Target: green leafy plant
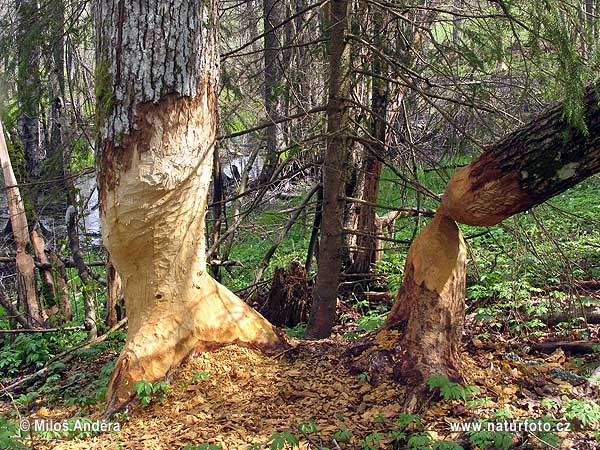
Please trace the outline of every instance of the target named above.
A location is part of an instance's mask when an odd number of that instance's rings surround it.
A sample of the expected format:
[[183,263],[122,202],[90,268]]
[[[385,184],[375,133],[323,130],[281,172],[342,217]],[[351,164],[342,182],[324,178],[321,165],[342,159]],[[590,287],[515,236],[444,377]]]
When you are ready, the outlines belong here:
[[307,434],[313,433],[317,433],[317,428],[316,424],[312,421],[311,421],[307,423],[303,423],[299,425],[299,429],[303,432]]
[[511,433],[505,432],[483,431],[474,431],[469,434],[469,442],[478,448],[483,449],[489,448],[491,445],[493,449],[503,450],[508,450],[512,444],[513,436]]
[[306,323],[300,323],[298,324],[292,328],[284,328],[284,330],[288,336],[299,339],[303,337],[306,327]]
[[371,375],[367,372],[363,372],[357,375],[359,382],[359,383],[364,384],[370,383],[371,379]]
[[198,381],[205,381],[209,379],[209,373],[206,371],[205,371],[198,373],[194,374],[192,378],[192,382],[195,383]]
[[427,380],[428,389],[432,390],[438,389],[442,397],[446,400],[460,400],[465,401],[470,397],[479,392],[476,388],[469,386],[464,386],[449,380],[446,376],[439,374],[433,375]]
[[352,438],[353,434],[352,432],[342,427],[338,431],[334,432],[332,436],[337,442],[342,443],[349,443]]
[[597,424],[600,420],[600,406],[595,401],[587,400],[572,399],[563,403],[562,408],[563,416],[568,419],[577,419],[585,426],[589,424]]
[[149,382],[145,381],[138,381],[134,386],[134,390],[138,399],[141,401],[142,406],[147,406],[154,400],[162,401],[169,389],[168,385],[165,381],[161,381],[154,383]]
[[0,416],[0,449],[25,449],[30,448],[21,443],[18,439],[20,436],[20,432],[18,423],[8,419],[7,417]]
[[283,431],[285,432],[280,432],[275,434],[271,436],[268,442],[269,448],[271,450],[283,450],[287,444],[291,445],[293,448],[298,446],[299,442],[297,438],[292,434],[288,431]]
[[363,450],[377,450],[381,443],[383,436],[380,432],[373,432],[366,436],[363,441],[359,443],[359,447]]

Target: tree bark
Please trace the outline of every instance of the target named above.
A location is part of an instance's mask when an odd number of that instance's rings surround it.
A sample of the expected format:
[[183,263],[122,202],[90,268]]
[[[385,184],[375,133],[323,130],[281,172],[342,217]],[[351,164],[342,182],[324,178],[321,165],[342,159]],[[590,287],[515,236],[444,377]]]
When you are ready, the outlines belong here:
[[[361,198],[367,202],[376,203],[379,189],[379,180],[382,168],[382,164],[379,158],[385,154],[385,141],[387,126],[388,83],[380,78],[372,77],[371,106],[371,132],[373,139],[376,143],[373,148],[365,148],[362,169],[364,176],[363,189]],[[370,273],[371,265],[376,259],[376,229],[375,225],[376,215],[376,208],[367,204],[359,205],[358,223],[356,229],[364,231],[368,234],[357,236],[357,250],[350,268],[350,273]],[[381,45],[383,30],[383,13],[377,8],[373,8],[374,37]],[[385,76],[386,72],[386,65],[378,54],[373,53],[373,72]]]
[[121,279],[114,266],[110,258],[110,255],[108,255],[106,266],[107,287],[106,302],[106,308],[105,323],[108,327],[112,327],[117,324],[119,320],[123,318],[119,315],[117,310],[121,304],[123,296]]
[[129,402],[136,381],[157,381],[192,351],[204,351],[232,343],[275,351],[286,345],[281,333],[259,314],[208,275],[206,267],[204,223],[217,125],[218,60],[216,34],[216,2],[212,0],[201,2],[191,0],[131,2],[120,0],[99,0],[96,11],[97,38],[96,71],[100,158],[99,180],[103,239],[122,280],[129,325],[128,338],[111,378],[107,394],[109,414]]
[[77,226],[77,210],[72,204],[67,208],[66,217],[66,221],[68,242],[72,255],[74,264],[77,270],[80,279],[83,285],[81,291],[84,303],[84,327],[88,331],[89,339],[93,339],[97,337],[97,315],[95,305],[88,288],[91,284],[91,276],[88,268],[85,263],[80,247],[79,236]]
[[18,27],[17,38],[18,63],[17,74],[17,92],[19,107],[19,114],[17,125],[19,137],[22,143],[26,162],[27,175],[33,179],[40,175],[40,163],[45,157],[43,148],[40,144],[40,123],[39,119],[40,85],[39,69],[40,61],[40,50],[38,45],[41,33],[39,22],[39,6],[37,0],[18,0],[16,4],[17,8]]
[[558,105],[488,149],[475,161],[455,173],[448,185],[434,219],[414,242],[409,250],[405,270],[405,278],[394,306],[380,332],[384,334],[396,329],[404,330],[399,341],[402,356],[395,372],[398,377],[410,383],[420,385],[431,375],[438,373],[455,380],[460,379],[460,361],[458,354],[463,326],[465,287],[465,255],[463,239],[454,221],[472,225],[493,225],[510,216],[539,204],[574,185],[600,170],[600,111],[596,86],[587,89],[584,101],[585,120],[589,134],[572,128],[563,118],[563,107]]
[[350,47],[346,40],[346,35],[349,25],[349,14],[350,2],[346,0],[332,0],[329,21],[330,30],[329,57],[329,97],[327,111],[327,147],[322,166],[323,178],[323,211],[319,249],[317,277],[310,317],[305,334],[307,338],[323,338],[330,335],[336,316],[337,295],[341,266],[342,234],[345,202],[343,199],[348,166],[349,139],[347,135],[348,119],[348,101],[350,86]]
[[[264,102],[267,121],[275,121],[282,116],[282,72],[278,56],[280,51],[277,49],[282,46],[281,37],[281,29],[275,31],[273,27],[283,22],[284,0],[263,0],[264,51]],[[259,177],[259,183],[264,184],[269,182],[277,166],[279,159],[278,149],[281,142],[281,125],[274,124],[265,128],[265,161]]]
[[24,206],[12,167],[5,140],[3,127],[0,122],[0,159],[6,190],[10,222],[16,245],[16,281],[19,304],[24,310],[28,328],[44,327],[45,323],[42,316],[42,311],[36,289],[35,266],[33,258],[27,252],[27,248],[30,244],[28,224]]

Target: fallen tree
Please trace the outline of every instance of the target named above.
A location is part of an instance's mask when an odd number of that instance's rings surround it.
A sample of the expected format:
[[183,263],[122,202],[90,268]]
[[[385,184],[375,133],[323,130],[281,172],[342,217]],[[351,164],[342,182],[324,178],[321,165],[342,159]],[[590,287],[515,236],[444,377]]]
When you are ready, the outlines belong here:
[[[405,277],[395,303],[385,323],[378,332],[375,342],[384,343],[386,354],[392,353],[396,355],[394,373],[400,381],[418,387],[407,401],[407,409],[413,408],[427,378],[435,374],[442,374],[455,381],[461,381],[460,360],[460,345],[464,322],[465,280],[466,253],[464,239],[455,222],[479,226],[492,226],[512,215],[529,209],[560,193],[600,170],[600,119],[599,98],[595,86],[587,89],[583,104],[587,131],[574,129],[564,118],[562,105],[555,106],[527,125],[510,134],[500,142],[488,148],[477,160],[457,171],[449,182],[434,218],[415,240],[409,250],[405,267]],[[356,364],[363,369],[378,358],[370,350],[357,357]]]

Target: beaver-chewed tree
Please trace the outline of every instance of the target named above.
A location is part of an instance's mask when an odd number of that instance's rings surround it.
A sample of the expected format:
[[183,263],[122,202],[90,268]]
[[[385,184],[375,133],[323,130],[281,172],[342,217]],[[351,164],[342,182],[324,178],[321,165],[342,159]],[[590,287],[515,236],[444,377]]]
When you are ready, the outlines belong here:
[[233,294],[210,277],[206,272],[204,222],[217,124],[217,95],[218,73],[216,0],[153,0],[138,2],[98,0],[96,10],[97,43],[96,58],[97,112],[99,151],[99,180],[103,239],[122,281],[129,323],[128,338],[111,378],[107,395],[109,411],[114,411],[130,400],[135,382],[159,380],[193,350],[207,350],[232,343],[274,351],[286,345],[277,329]]
[[[401,381],[420,386],[433,374],[442,374],[453,380],[460,380],[460,348],[464,317],[466,249],[463,237],[455,222],[476,226],[492,226],[514,214],[524,211],[571,187],[600,170],[600,115],[598,86],[587,88],[584,100],[585,130],[575,129],[565,121],[563,107],[558,105],[488,149],[475,161],[455,173],[449,183],[433,220],[414,241],[409,250],[405,267],[405,277],[394,306],[375,340],[386,356],[399,355],[394,372]],[[381,352],[369,351],[367,356],[359,356],[353,363],[362,370],[382,359]],[[364,344],[355,348],[358,352],[365,348]]]

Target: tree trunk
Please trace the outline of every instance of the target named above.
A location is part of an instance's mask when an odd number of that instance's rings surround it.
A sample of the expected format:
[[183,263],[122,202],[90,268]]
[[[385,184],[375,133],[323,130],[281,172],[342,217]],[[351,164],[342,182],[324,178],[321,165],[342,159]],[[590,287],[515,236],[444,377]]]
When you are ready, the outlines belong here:
[[97,317],[95,305],[88,288],[92,282],[89,270],[85,263],[80,247],[79,234],[78,235],[77,216],[78,214],[76,209],[72,204],[67,208],[66,217],[67,235],[69,247],[72,253],[73,261],[78,273],[80,279],[82,283],[81,293],[84,301],[84,321],[85,329],[88,331],[89,339],[93,339],[97,337]]
[[72,310],[67,283],[67,277],[65,265],[55,252],[50,251],[49,257],[56,274],[56,282],[55,286],[59,304],[59,311],[62,317],[61,321],[66,323],[72,319]]
[[16,4],[18,21],[17,44],[18,51],[17,86],[17,92],[19,107],[19,115],[17,123],[19,137],[22,142],[28,176],[34,179],[40,175],[40,164],[44,158],[44,150],[40,143],[40,124],[39,117],[40,87],[39,68],[40,60],[39,41],[41,33],[39,22],[39,6],[37,0],[18,0]]
[[332,0],[329,21],[330,31],[329,54],[329,97],[327,111],[327,147],[322,166],[323,176],[323,212],[319,250],[317,276],[311,313],[305,335],[309,338],[323,338],[330,335],[336,316],[337,295],[341,266],[342,233],[344,216],[344,191],[347,172],[349,140],[347,135],[348,119],[348,100],[350,88],[350,47],[345,39],[349,24],[349,14],[350,2],[346,0]]
[[42,316],[42,311],[36,289],[35,266],[33,258],[26,252],[30,241],[27,219],[24,206],[12,167],[5,140],[3,127],[0,122],[0,162],[6,187],[6,193],[11,226],[16,245],[16,280],[19,304],[24,310],[29,329],[45,326]]
[[284,338],[268,321],[208,275],[206,267],[204,223],[217,125],[218,60],[216,34],[216,2],[150,0],[141,3],[118,0],[99,0],[96,11],[97,36],[96,73],[100,160],[99,181],[103,238],[122,280],[129,325],[128,338],[111,378],[107,394],[109,414],[129,402],[136,381],[157,381],[191,352],[209,350],[232,343],[272,350],[285,346]]
[[585,119],[589,134],[573,129],[563,118],[563,106],[556,106],[526,126],[512,133],[500,142],[486,150],[478,159],[455,173],[448,185],[434,219],[413,243],[408,254],[405,270],[405,278],[394,306],[380,333],[388,333],[394,329],[405,329],[400,341],[402,357],[395,374],[409,383],[420,384],[435,372],[453,379],[460,379],[460,361],[458,354],[463,326],[465,287],[465,259],[464,242],[454,221],[472,225],[491,226],[512,215],[530,208],[567,189],[600,170],[600,111],[596,86],[588,88],[584,101]]
[[[212,202],[214,205],[212,208],[212,221],[213,219],[211,234],[210,244],[213,244],[219,241],[221,235],[223,208],[222,199],[223,201],[223,181],[220,157],[219,156],[219,147],[217,143],[214,150],[213,163],[213,191]],[[220,266],[215,264],[211,269],[214,278],[218,281],[221,279]],[[220,252],[218,247],[213,254],[208,256],[213,259],[220,259]]]
[[[362,168],[364,175],[363,190],[361,198],[370,203],[377,203],[379,180],[382,168],[381,158],[385,153],[385,141],[387,126],[388,83],[380,78],[372,77],[371,106],[371,132],[373,139],[377,144],[372,148],[366,148]],[[357,236],[357,250],[350,271],[352,273],[370,273],[371,265],[376,260],[376,207],[367,204],[359,205],[358,223],[356,229],[367,232],[363,235]],[[383,15],[376,6],[373,10],[374,34],[376,41],[381,44],[383,31]],[[373,52],[373,73],[385,76],[387,67],[378,54]]]
[[46,173],[53,178],[63,176],[64,172],[63,143],[62,127],[65,90],[65,60],[64,41],[65,31],[64,27],[65,17],[65,6],[63,0],[51,0],[47,9],[50,15],[50,36],[52,48],[51,49],[51,66],[48,75],[49,79],[50,113],[50,132],[49,147],[47,150],[48,169]]
[[[46,248],[43,236],[38,222],[36,223],[30,233],[30,239],[36,258],[43,266],[40,270],[42,285],[42,292],[45,302],[45,306],[44,310],[47,317],[52,316],[59,312],[59,305],[60,303],[59,296],[67,294],[59,291],[56,286],[55,279],[50,259],[46,252]],[[65,317],[60,317],[58,323],[63,323]]]
[[[278,56],[280,52],[278,48],[282,46],[281,39],[281,29],[273,30],[274,26],[279,25],[283,20],[284,0],[263,0],[264,51],[264,98],[266,117],[267,121],[274,120],[281,118],[282,102],[282,72]],[[281,139],[281,125],[273,124],[265,129],[265,138],[266,142],[265,153],[265,162],[259,178],[259,183],[264,184],[269,182],[277,166],[279,159],[278,149]]]
[[306,321],[309,317],[310,305],[310,291],[308,286],[307,273],[300,263],[294,259],[288,269],[278,268],[274,272],[272,285],[267,300],[261,309],[261,313],[274,324],[278,326],[283,326],[291,328]]

